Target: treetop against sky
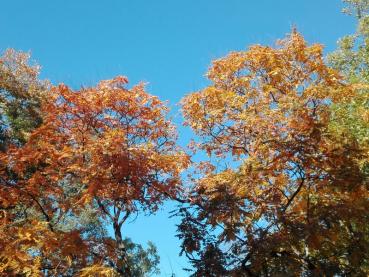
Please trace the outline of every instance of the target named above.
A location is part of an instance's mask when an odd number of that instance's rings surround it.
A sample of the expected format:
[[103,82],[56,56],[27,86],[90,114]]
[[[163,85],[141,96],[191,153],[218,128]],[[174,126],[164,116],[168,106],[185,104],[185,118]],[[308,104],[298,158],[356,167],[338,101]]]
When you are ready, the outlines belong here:
[[[190,276],[273,276],[277,274],[365,273],[369,266],[365,252],[369,227],[363,213],[367,206],[367,146],[368,125],[366,85],[368,81],[368,23],[366,17],[369,5],[366,0],[259,1],[223,0],[206,1],[125,1],[27,1],[15,0],[2,3],[0,22],[0,49],[3,53],[0,63],[1,121],[1,173],[0,206],[2,218],[0,241],[0,269],[7,274],[41,272],[49,277],[54,273],[89,276],[93,273],[129,276]],[[185,271],[185,267],[194,269],[193,273]]]

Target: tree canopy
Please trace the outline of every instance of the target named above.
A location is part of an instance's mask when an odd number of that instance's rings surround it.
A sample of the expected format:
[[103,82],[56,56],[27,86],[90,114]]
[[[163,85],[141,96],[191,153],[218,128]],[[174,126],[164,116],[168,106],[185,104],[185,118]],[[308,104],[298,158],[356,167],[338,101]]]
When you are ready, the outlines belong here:
[[[183,220],[179,227],[179,237],[183,238],[183,250],[189,257],[197,271],[193,276],[304,276],[308,274],[327,276],[338,274],[356,274],[364,276],[368,269],[368,229],[366,212],[369,203],[367,178],[361,169],[368,153],[351,137],[343,134],[338,137],[330,128],[332,105],[350,103],[356,96],[360,86],[347,83],[336,71],[325,64],[320,44],[308,46],[300,34],[293,30],[291,35],[278,43],[277,47],[253,46],[247,51],[230,53],[227,57],[214,61],[207,75],[211,82],[208,87],[185,97],[182,102],[185,121],[201,139],[195,146],[224,161],[232,158],[233,162],[220,166],[218,161],[200,165],[200,178],[194,178],[191,206],[180,210]],[[218,264],[214,268],[208,264]]]
[[[2,183],[1,203],[3,222],[2,226],[1,255],[3,272],[72,275],[78,272],[89,272],[130,276],[139,276],[157,270],[158,258],[155,247],[150,243],[148,253],[140,246],[134,244],[122,236],[122,226],[129,216],[141,211],[154,212],[164,199],[176,196],[181,190],[179,175],[187,163],[187,157],[175,144],[176,135],[173,127],[166,117],[167,108],[157,98],[146,93],[142,84],[129,89],[124,88],[128,80],[124,77],[118,77],[112,80],[103,81],[95,88],[84,88],[76,92],[64,85],[52,88],[47,95],[48,99],[40,111],[43,123],[30,134],[24,145],[11,144],[1,157],[2,163],[1,177]],[[114,231],[113,239],[107,235],[106,228],[110,223]]]
[[[179,205],[171,214],[178,217],[177,236],[181,242],[181,254],[187,257],[192,268],[187,269],[189,275],[198,277],[241,276],[369,276],[369,0],[345,0],[345,12],[358,20],[356,33],[341,38],[337,50],[324,57],[322,44],[309,44],[296,29],[272,46],[254,45],[243,51],[232,52],[222,58],[213,61],[207,73],[208,85],[203,89],[188,94],[180,101],[184,123],[194,132],[187,152],[177,144],[177,130],[169,115],[167,103],[148,93],[143,82],[129,88],[127,76],[120,76],[99,82],[96,86],[73,89],[65,84],[53,85],[39,77],[39,66],[30,60],[29,54],[9,49],[0,57],[0,276],[116,276],[139,277],[158,275],[160,258],[156,246],[149,241],[146,247],[136,243],[126,236],[124,227],[136,216],[154,214],[166,200],[173,200]],[[191,155],[198,151],[202,153],[195,163]]]

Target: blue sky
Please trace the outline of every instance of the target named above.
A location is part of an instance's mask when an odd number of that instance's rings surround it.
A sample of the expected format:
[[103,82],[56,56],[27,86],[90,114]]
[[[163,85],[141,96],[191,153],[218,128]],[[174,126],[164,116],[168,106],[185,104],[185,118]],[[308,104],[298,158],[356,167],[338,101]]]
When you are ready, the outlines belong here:
[[[176,103],[186,94],[204,87],[207,83],[204,75],[212,60],[223,56],[230,51],[244,49],[253,44],[270,44],[290,31],[292,26],[296,26],[309,42],[319,42],[325,45],[327,53],[335,49],[337,39],[354,31],[354,23],[351,18],[341,13],[342,4],[339,0],[106,0],[3,0],[1,4],[0,17],[0,52],[9,47],[25,51],[31,51],[33,57],[42,67],[42,77],[51,80],[53,84],[63,82],[75,88],[95,85],[100,79],[108,79],[118,75],[126,75],[132,84],[142,81],[148,82],[149,92],[169,101],[176,124],[181,124],[181,118]],[[173,272],[179,277],[189,275],[180,269],[187,264],[185,258],[178,257],[180,242],[174,237],[176,219],[168,219],[168,212],[174,207],[172,203],[167,203],[157,215],[148,217],[140,216],[123,231],[136,242],[142,243],[151,240],[157,245],[161,259],[161,276],[169,276]],[[185,145],[191,136],[190,130],[180,127],[180,145]]]

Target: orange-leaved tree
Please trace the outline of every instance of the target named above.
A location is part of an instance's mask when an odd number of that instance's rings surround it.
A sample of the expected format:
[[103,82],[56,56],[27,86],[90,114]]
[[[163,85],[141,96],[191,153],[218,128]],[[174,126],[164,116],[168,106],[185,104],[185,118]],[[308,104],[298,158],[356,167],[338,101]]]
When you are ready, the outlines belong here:
[[[175,144],[176,137],[175,130],[167,118],[167,108],[159,99],[146,93],[142,84],[126,89],[127,80],[124,76],[101,82],[96,87],[74,91],[63,84],[53,88],[47,104],[43,108],[44,115],[43,124],[32,133],[24,147],[11,147],[1,158],[7,166],[3,173],[12,195],[16,195],[12,201],[20,201],[37,210],[43,219],[37,223],[38,229],[29,221],[28,225],[32,231],[27,232],[26,225],[19,229],[13,219],[9,217],[7,226],[3,226],[11,237],[5,252],[1,253],[4,261],[4,270],[19,272],[27,270],[31,264],[33,272],[41,272],[45,274],[74,274],[79,271],[81,275],[98,274],[117,274],[121,276],[143,276],[145,268],[141,268],[131,253],[132,243],[128,243],[122,233],[122,226],[129,217],[139,212],[154,212],[165,199],[175,197],[181,191],[180,180],[180,172],[188,164],[188,158]],[[95,222],[92,227],[77,221],[86,208],[94,211]],[[96,233],[96,226],[103,229],[107,222],[111,224],[114,234],[112,238],[102,231]],[[21,259],[11,255],[11,247],[17,253],[23,253]],[[66,228],[70,222],[77,219],[73,229]],[[26,234],[19,234],[18,230],[22,230]],[[5,170],[13,173],[6,175]],[[25,268],[22,263],[28,264]],[[148,263],[147,268],[152,269]]]
[[329,126],[331,120],[330,105],[349,102],[360,86],[348,85],[338,73],[324,63],[322,45],[316,44],[309,46],[298,32],[294,31],[275,47],[256,45],[245,51],[231,53],[227,57],[214,61],[207,75],[212,83],[203,90],[190,94],[183,99],[183,112],[186,122],[200,138],[194,147],[207,152],[212,160],[199,166],[200,176],[193,179],[194,184],[190,197],[191,207],[182,207],[178,213],[184,218],[178,227],[179,237],[183,240],[182,248],[195,268],[194,276],[311,276],[322,276],[345,275],[366,276],[369,269],[368,209],[369,205],[368,180],[361,169],[368,156],[351,135],[331,133]]

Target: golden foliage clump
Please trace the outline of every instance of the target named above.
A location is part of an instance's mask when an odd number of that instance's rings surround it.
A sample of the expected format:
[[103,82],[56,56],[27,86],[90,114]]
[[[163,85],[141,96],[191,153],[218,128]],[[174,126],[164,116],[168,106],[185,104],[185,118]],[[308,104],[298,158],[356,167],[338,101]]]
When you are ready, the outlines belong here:
[[209,155],[233,165],[224,168],[218,167],[203,172],[201,178],[196,179],[192,198],[198,212],[194,219],[187,212],[179,229],[185,239],[183,247],[186,252],[197,252],[202,259],[192,261],[199,271],[206,261],[206,257],[217,257],[206,252],[205,234],[201,230],[204,246],[190,247],[194,237],[186,232],[190,230],[194,234],[194,223],[221,231],[219,236],[211,242],[221,249],[231,249],[223,257],[231,266],[232,272],[255,274],[265,271],[265,277],[280,274],[287,276],[304,274],[308,272],[320,275],[348,272],[364,273],[368,271],[368,237],[369,219],[365,212],[369,207],[368,181],[362,169],[362,162],[368,159],[368,152],[349,136],[335,134],[330,127],[332,119],[331,104],[348,103],[357,93],[358,85],[350,85],[334,70],[325,64],[322,45],[316,44],[309,46],[300,34],[294,31],[286,39],[279,41],[277,47],[254,45],[248,51],[234,52],[224,58],[214,61],[207,75],[212,83],[204,89],[188,95],[182,101],[184,115],[186,122],[200,138],[196,148],[206,151]]

